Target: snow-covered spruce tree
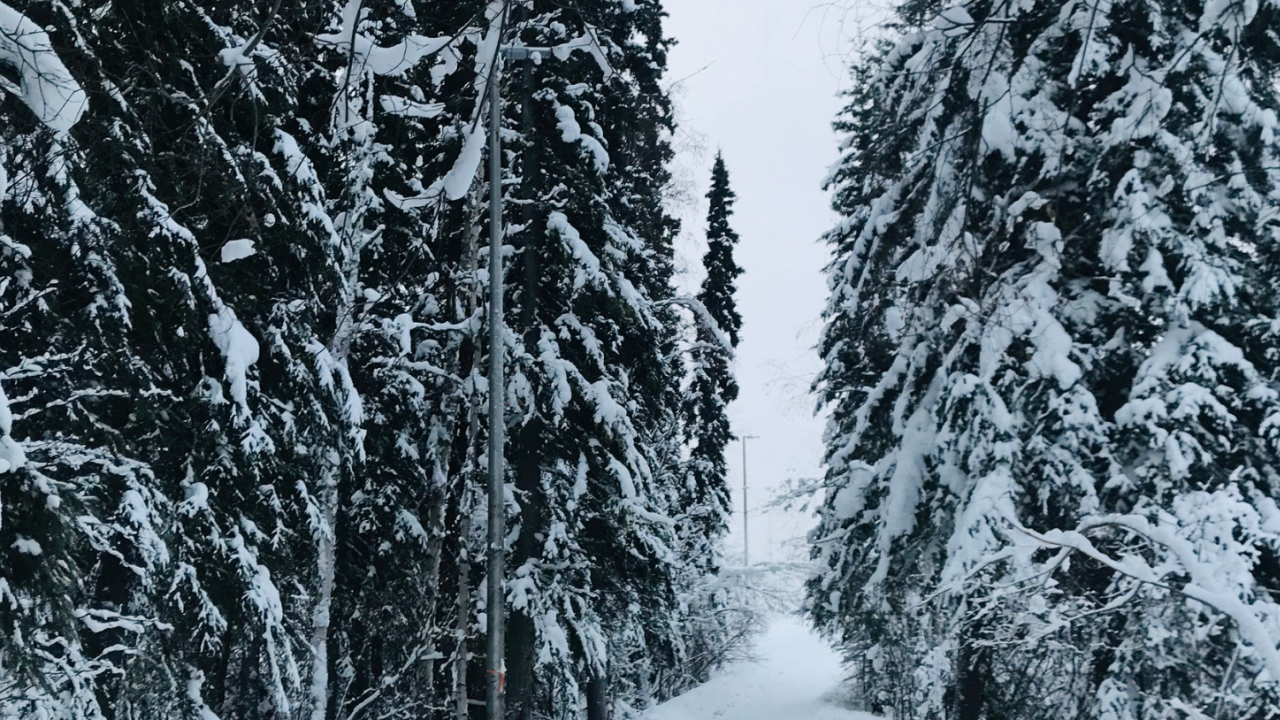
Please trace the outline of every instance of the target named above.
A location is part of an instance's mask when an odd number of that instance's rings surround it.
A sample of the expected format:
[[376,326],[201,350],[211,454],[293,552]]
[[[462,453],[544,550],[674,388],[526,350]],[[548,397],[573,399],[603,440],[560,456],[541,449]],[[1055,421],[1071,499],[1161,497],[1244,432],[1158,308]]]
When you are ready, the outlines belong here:
[[682,661],[677,672],[669,673],[659,695],[673,695],[707,680],[710,672],[722,661],[734,631],[729,627],[742,617],[737,611],[726,610],[720,583],[707,583],[719,572],[720,541],[728,526],[730,503],[725,455],[732,434],[726,406],[737,398],[738,390],[730,365],[743,323],[734,298],[736,280],[742,271],[733,257],[738,238],[730,223],[735,196],[722,155],[718,154],[712,169],[707,230],[708,249],[702,260],[706,274],[694,304],[687,373],[687,387],[682,403],[682,432],[688,455],[683,468],[683,482],[678,485],[676,502],[681,520],[679,546],[684,565],[677,573],[677,591],[682,609]]
[[680,477],[660,462],[655,440],[678,429],[678,365],[670,360],[676,337],[675,309],[670,306],[671,242],[677,227],[662,209],[671,113],[660,83],[667,41],[661,36],[661,9],[657,2],[623,3],[601,0],[566,10],[552,2],[517,3],[513,31],[526,45],[561,48],[538,64],[511,65],[506,74],[506,125],[520,133],[510,144],[511,172],[518,181],[509,194],[510,242],[519,252],[507,273],[513,341],[509,459],[512,467],[519,533],[512,551],[508,653],[508,702],[514,717],[575,717],[585,695],[589,717],[602,717],[611,698],[620,708],[643,703],[653,674],[674,663],[671,582],[673,522],[665,513],[666,486]]
[[0,2],[0,63],[5,67],[0,106],[0,322],[0,566],[0,719],[43,717],[57,720],[101,717],[100,681],[119,672],[131,653],[144,652],[160,624],[147,592],[166,582],[167,546],[157,531],[173,507],[154,491],[152,472],[112,426],[124,422],[137,387],[136,356],[116,341],[129,330],[128,301],[108,249],[116,228],[84,205],[74,168],[78,153],[71,132],[84,118],[89,98],[77,78],[83,56],[67,39],[75,37],[74,24],[44,8],[16,8]]
[[1278,7],[1250,2],[1118,2],[902,4],[893,39],[858,67],[849,105],[837,127],[847,135],[847,155],[830,180],[844,222],[828,235],[834,251],[819,390],[831,411],[826,499],[811,543],[822,571],[809,582],[810,611],[818,625],[841,641],[856,672],[856,690],[867,708],[902,718],[1268,718],[1280,710],[1280,477],[1276,471],[1280,417],[1277,280],[1280,162],[1275,145]]
[[703,259],[706,276],[697,298],[706,312],[707,318],[698,317],[695,345],[690,352],[692,378],[685,400],[684,414],[690,450],[685,491],[689,494],[689,509],[700,514],[697,532],[709,544],[699,553],[703,562],[713,562],[714,551],[709,545],[726,530],[730,503],[726,476],[725,451],[733,436],[725,408],[738,396],[738,387],[730,369],[731,351],[738,345],[742,322],[734,298],[737,277],[742,273],[732,254],[739,238],[730,223],[735,195],[729,185],[729,176],[722,155],[718,154],[713,167],[710,191],[706,194],[709,202],[707,239],[708,249]]
[[[268,35],[276,20],[251,8],[133,3],[77,12],[91,102],[89,114],[76,129],[86,205],[115,226],[110,251],[128,298],[128,331],[112,339],[117,352],[135,355],[129,409],[116,416],[98,416],[153,472],[155,492],[175,503],[174,517],[165,527],[172,578],[154,588],[153,599],[167,628],[152,651],[129,658],[123,674],[100,687],[109,716],[162,717],[198,715],[212,707],[223,719],[293,711],[306,702],[298,664],[308,655],[297,644],[313,612],[316,560],[308,524],[309,498],[318,495],[342,430],[328,419],[340,417],[308,348],[323,329],[324,290],[317,278],[335,261],[314,227],[298,221],[309,195],[291,182],[300,168],[276,129],[294,115],[303,68],[314,73],[312,44],[289,46]],[[223,51],[247,43],[258,36],[254,50],[265,62],[258,73],[244,55]],[[103,571],[104,584],[127,582],[128,572]],[[117,383],[128,377],[115,373],[104,380]],[[158,57],[191,59],[159,63]]]
[[[397,689],[378,652],[351,651],[339,638],[386,641],[385,663],[420,668],[432,640],[419,616],[436,594],[422,557],[431,551],[413,518],[384,498],[409,495],[422,506],[441,503],[415,465],[397,465],[389,452],[374,495],[357,474],[366,456],[362,393],[412,407],[415,423],[389,417],[409,440],[431,436],[434,398],[407,372],[378,374],[376,340],[398,348],[407,325],[381,322],[368,306],[434,312],[432,268],[420,269],[425,234],[405,221],[383,223],[391,243],[414,239],[376,269],[393,280],[378,285],[360,278],[361,259],[376,252],[370,170],[392,160],[372,139],[368,107],[347,102],[372,82],[355,59],[375,65],[372,74],[396,76],[406,55],[384,62],[398,47],[362,47],[363,59],[321,40],[332,15],[324,3],[294,8],[279,16],[251,7],[133,3],[96,10],[32,3],[27,12],[62,31],[53,38],[89,95],[90,108],[68,139],[64,127],[29,132],[32,151],[14,155],[21,201],[6,205],[19,288],[28,288],[10,316],[33,342],[5,345],[16,411],[28,468],[11,476],[28,493],[67,495],[40,503],[45,514],[24,511],[5,528],[25,538],[14,550],[37,559],[5,575],[21,628],[34,650],[6,654],[4,713],[26,718],[38,706],[55,717],[115,716],[168,718],[211,711],[225,719],[284,712],[318,718],[378,698],[362,694],[361,678],[373,673],[383,696]],[[375,582],[407,603],[408,622],[352,589],[342,611],[360,621],[331,633],[336,577],[371,570],[368,554],[397,557]],[[358,334],[371,339],[369,387],[356,387],[349,354]],[[330,676],[356,686],[346,697],[330,690]],[[387,115],[412,115],[418,105],[392,102]],[[433,378],[435,365],[424,356],[417,373]],[[352,81],[329,72],[355,67]],[[413,35],[399,49],[425,46]],[[400,456],[418,450],[403,441]]]
[[[189,9],[162,14],[163,4],[138,4],[102,12],[33,1],[22,10],[55,30],[50,39],[76,79],[58,81],[63,97],[26,78],[13,96],[58,112],[78,83],[89,103],[79,122],[56,128],[53,142],[36,136],[19,159],[24,165],[14,200],[4,208],[13,239],[31,265],[17,272],[22,287],[38,290],[23,321],[37,344],[5,344],[6,360],[24,392],[13,397],[26,433],[28,491],[50,495],[41,509],[6,524],[15,534],[41,535],[17,546],[40,551],[12,579],[11,609],[23,608],[45,625],[73,614],[77,621],[55,637],[43,626],[10,637],[29,639],[47,665],[34,677],[5,668],[4,715],[173,717],[201,712],[204,673],[236,646],[226,635],[241,616],[264,629],[267,645],[289,659],[278,595],[257,555],[258,527],[278,527],[276,510],[243,502],[279,487],[258,482],[273,444],[270,425],[249,408],[258,386],[249,375],[260,350],[219,287],[227,277],[213,269],[219,249],[248,223],[244,199],[255,196],[240,170],[257,167],[240,145],[223,143],[190,95],[178,89],[196,75],[193,66],[165,65],[166,79],[146,70],[159,46],[182,58],[209,35],[209,19]],[[192,210],[186,217],[214,246],[202,248],[192,230],[173,216],[165,200]],[[5,36],[18,46],[49,43],[29,27]],[[61,587],[52,588],[25,583],[25,574],[60,578]],[[51,66],[22,57],[9,64],[44,74]],[[278,543],[271,549],[287,557],[288,544]],[[88,659],[94,672],[76,677]],[[21,664],[20,650],[4,658]]]

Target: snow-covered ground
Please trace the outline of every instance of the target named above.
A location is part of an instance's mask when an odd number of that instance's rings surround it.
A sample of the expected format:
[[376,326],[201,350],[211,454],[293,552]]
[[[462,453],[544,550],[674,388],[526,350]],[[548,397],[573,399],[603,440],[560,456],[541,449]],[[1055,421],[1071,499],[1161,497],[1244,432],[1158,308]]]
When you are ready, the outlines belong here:
[[757,642],[753,653],[756,659],[730,666],[705,685],[648,711],[642,720],[789,720],[876,720],[873,716],[839,708],[824,701],[824,695],[836,688],[841,678],[841,668],[837,654],[795,617],[784,617],[775,621],[770,628]]

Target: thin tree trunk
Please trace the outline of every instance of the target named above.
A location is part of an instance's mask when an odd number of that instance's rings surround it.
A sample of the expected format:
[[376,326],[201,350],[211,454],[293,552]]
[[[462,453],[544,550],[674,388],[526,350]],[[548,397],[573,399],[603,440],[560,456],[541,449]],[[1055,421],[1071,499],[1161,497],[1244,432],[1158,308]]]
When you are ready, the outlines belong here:
[[[521,191],[525,201],[522,208],[523,238],[524,243],[523,262],[523,275],[522,324],[527,335],[526,343],[533,342],[535,347],[540,335],[537,331],[537,310],[539,299],[539,257],[542,227],[539,223],[538,193],[540,188],[541,161],[538,144],[532,140],[524,149],[522,156],[523,163],[521,185]],[[523,65],[522,81],[522,130],[525,138],[533,138],[536,125],[535,89],[533,73],[534,63],[526,61]]]
[[[517,436],[518,453],[515,458],[517,495],[520,499],[521,530],[515,546],[513,569],[540,557],[542,544],[538,537],[544,527],[546,514],[545,501],[541,486],[542,467],[539,446],[542,436],[542,424],[535,420],[528,423]],[[520,720],[529,720],[535,708],[537,695],[535,668],[537,649],[537,634],[535,620],[528,612],[513,611],[509,618],[508,641],[508,693],[513,714],[508,716]]]
[[[427,560],[423,575],[421,592],[424,598],[424,616],[426,624],[423,630],[423,642],[428,645],[429,655],[435,655],[434,641],[440,570],[442,561],[443,545],[447,532],[445,524],[445,512],[448,499],[448,478],[452,460],[452,444],[459,425],[458,419],[463,401],[455,388],[452,395],[443,405],[446,426],[443,436],[447,440],[439,450],[433,470],[431,487],[427,494],[430,505],[427,526],[428,539],[427,548]],[[450,354],[446,369],[449,376],[456,376],[461,365],[462,342],[458,339]],[[425,681],[418,692],[429,691],[434,685],[434,659],[424,663]]]
[[458,559],[458,583],[456,603],[456,619],[455,634],[457,643],[454,661],[454,686],[455,715],[457,720],[469,720],[469,704],[467,675],[469,655],[467,645],[469,633],[471,597],[470,586],[470,573],[471,569],[468,542],[471,532],[470,512],[471,514],[470,492],[464,489],[464,497],[460,504],[459,540],[461,547]]
[[[336,552],[337,512],[339,500],[339,484],[343,468],[338,448],[348,438],[340,436],[322,461],[320,488],[316,500],[324,526],[313,528],[317,549],[318,597],[314,607],[311,644],[313,657],[310,694],[311,705],[310,720],[326,720],[330,697],[329,658],[329,635],[337,557]],[[367,236],[356,242],[348,238],[354,248],[344,264],[342,275],[343,281],[338,301],[334,334],[327,348],[332,362],[339,366],[343,373],[349,373],[347,364],[356,329],[355,317],[360,273],[360,253],[368,240]],[[335,399],[345,408],[352,399],[337,397],[335,388]]]
[[338,460],[335,451],[331,451],[326,459],[320,489],[320,497],[316,499],[320,506],[326,527],[316,529],[317,555],[317,568],[319,579],[319,595],[313,611],[311,700],[310,720],[325,720],[329,693],[329,665],[328,648],[336,559],[334,530],[336,522]]
[[986,700],[985,686],[987,673],[985,653],[966,645],[960,649],[956,679],[956,691],[955,716],[957,720],[981,720]]

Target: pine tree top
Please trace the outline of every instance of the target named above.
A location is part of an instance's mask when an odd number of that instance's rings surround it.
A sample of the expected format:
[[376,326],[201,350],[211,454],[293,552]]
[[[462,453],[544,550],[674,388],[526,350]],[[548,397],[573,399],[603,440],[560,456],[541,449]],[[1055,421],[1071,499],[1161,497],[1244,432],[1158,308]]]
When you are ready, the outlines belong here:
[[703,259],[707,274],[698,297],[735,347],[738,343],[742,322],[733,298],[736,288],[735,281],[743,272],[734,257],[733,250],[739,238],[730,225],[736,195],[729,186],[729,175],[722,154],[718,152],[712,172],[711,188],[706,196],[710,202],[708,214],[708,250]]

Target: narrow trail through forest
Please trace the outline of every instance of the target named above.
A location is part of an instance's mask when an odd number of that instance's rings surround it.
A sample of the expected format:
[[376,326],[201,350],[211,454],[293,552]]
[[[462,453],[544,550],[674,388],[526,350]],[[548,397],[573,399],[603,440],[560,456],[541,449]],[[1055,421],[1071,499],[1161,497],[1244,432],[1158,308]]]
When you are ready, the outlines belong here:
[[874,716],[844,709],[828,703],[824,698],[841,680],[842,672],[838,655],[797,618],[787,616],[775,620],[768,631],[758,639],[753,650],[754,659],[735,664],[722,670],[719,675],[701,687],[650,710],[642,720],[714,720],[721,717],[730,720],[878,720]]

